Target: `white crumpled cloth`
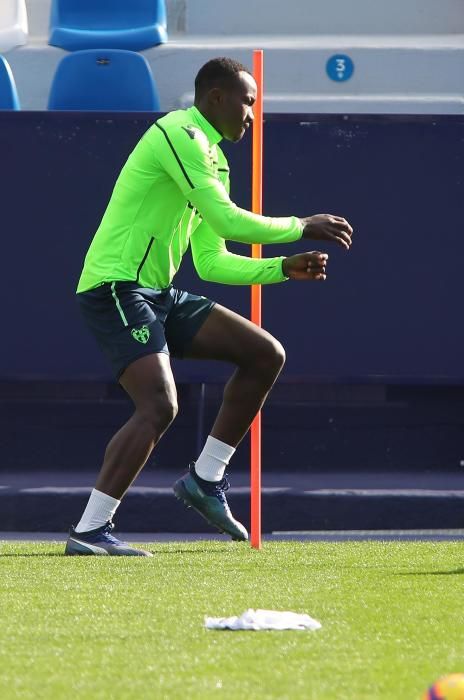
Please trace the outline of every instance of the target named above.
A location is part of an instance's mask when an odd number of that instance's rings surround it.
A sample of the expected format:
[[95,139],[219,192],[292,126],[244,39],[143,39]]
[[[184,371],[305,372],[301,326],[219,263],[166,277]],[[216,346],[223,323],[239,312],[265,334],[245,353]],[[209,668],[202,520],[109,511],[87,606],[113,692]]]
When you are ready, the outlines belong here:
[[224,618],[205,617],[205,625],[206,629],[233,630],[316,630],[321,628],[322,626],[319,622],[308,615],[287,611],[279,611],[256,609],[248,609],[242,615]]

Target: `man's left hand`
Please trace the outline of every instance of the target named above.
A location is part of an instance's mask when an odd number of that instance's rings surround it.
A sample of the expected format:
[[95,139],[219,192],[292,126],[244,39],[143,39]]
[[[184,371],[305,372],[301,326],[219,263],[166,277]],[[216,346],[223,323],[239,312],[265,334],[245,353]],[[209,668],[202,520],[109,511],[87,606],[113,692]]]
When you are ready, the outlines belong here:
[[345,218],[329,214],[319,214],[301,219],[304,226],[303,234],[303,238],[308,239],[334,242],[342,246],[348,251],[352,243],[352,238],[353,230],[351,226]]

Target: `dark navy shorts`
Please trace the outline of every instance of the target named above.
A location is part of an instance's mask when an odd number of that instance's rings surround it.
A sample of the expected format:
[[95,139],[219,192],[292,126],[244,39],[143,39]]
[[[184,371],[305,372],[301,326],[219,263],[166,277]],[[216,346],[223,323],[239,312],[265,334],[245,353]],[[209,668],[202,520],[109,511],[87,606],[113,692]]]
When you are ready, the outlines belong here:
[[126,368],[134,361],[146,355],[163,352],[181,358],[187,354],[194,337],[209,314],[215,303],[209,299],[170,287],[166,289],[142,288],[135,282],[107,282],[96,288],[77,294],[77,300],[86,323],[105,355],[109,360],[118,379]]

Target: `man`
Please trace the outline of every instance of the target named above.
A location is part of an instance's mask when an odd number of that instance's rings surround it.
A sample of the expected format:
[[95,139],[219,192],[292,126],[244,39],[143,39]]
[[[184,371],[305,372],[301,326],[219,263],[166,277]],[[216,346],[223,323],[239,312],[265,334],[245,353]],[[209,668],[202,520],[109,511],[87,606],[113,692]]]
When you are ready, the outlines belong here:
[[171,283],[190,242],[195,268],[202,279],[230,284],[269,284],[289,279],[325,281],[327,255],[315,252],[259,260],[232,254],[226,248],[225,239],[247,243],[276,243],[296,241],[302,237],[335,242],[349,250],[353,230],[344,218],[323,214],[301,219],[261,217],[239,208],[229,200],[229,171],[226,159],[218,145],[222,138],[238,143],[252,122],[257,85],[246,67],[226,57],[206,62],[196,77],[194,107],[172,112],[159,119],[143,136],[123,167],[100,225],[88,251],[77,291],[83,316],[112,365],[117,378],[136,406],[134,414],[109,442],[99,476],[79,524],[70,531],[65,554],[90,554],[151,556],[149,552],[135,549],[112,536],[112,520],[120,501],[177,413],[176,392],[169,356],[228,361],[237,367],[225,388],[221,407],[201,455],[174,487],[175,495],[200,513],[213,526],[237,540],[247,540],[246,528],[232,517],[225,495],[228,483],[223,473],[281,370],[286,355],[279,341],[237,314],[205,298],[177,290]]

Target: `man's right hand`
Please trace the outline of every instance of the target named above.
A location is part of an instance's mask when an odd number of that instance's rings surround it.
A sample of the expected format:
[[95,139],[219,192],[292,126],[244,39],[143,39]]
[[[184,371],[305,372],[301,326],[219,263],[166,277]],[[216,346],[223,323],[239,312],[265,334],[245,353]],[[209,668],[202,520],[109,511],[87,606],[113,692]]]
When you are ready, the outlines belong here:
[[290,279],[299,280],[326,280],[326,266],[328,259],[328,255],[315,251],[293,255],[286,258],[282,261],[282,266],[283,274]]

